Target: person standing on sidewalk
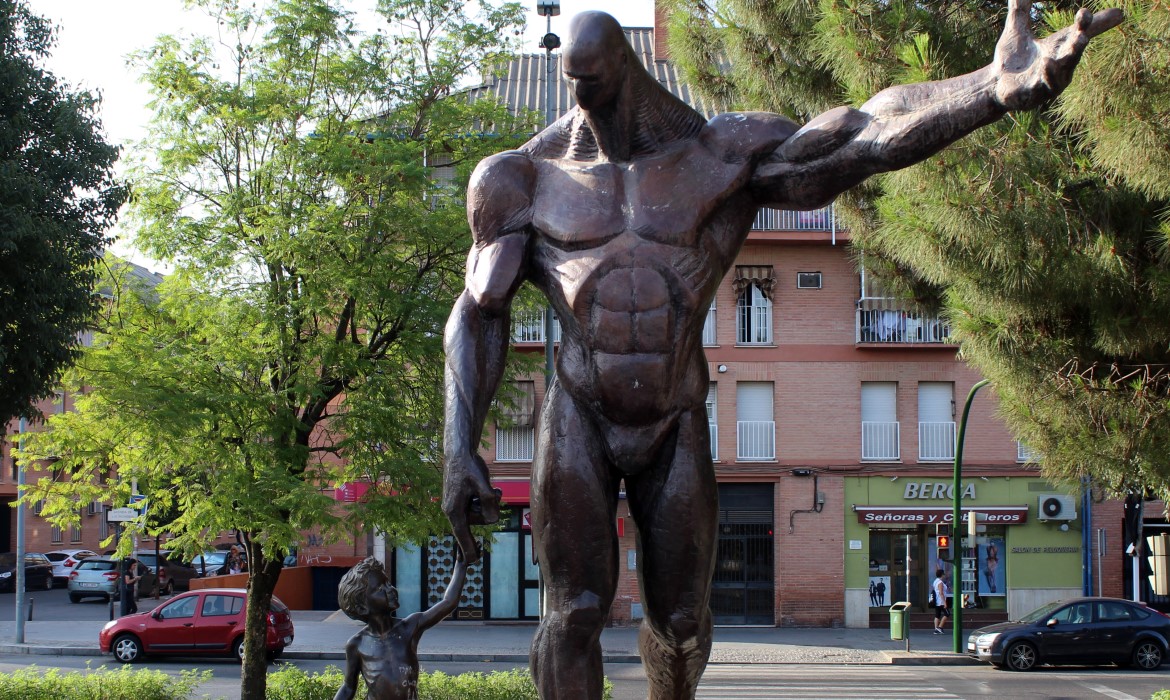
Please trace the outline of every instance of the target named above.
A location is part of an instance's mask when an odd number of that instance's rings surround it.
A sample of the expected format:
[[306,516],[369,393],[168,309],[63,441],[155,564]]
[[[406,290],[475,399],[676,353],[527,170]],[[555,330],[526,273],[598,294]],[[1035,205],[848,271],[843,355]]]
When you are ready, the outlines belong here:
[[120,594],[121,598],[120,605],[122,616],[138,612],[137,599],[137,591],[138,583],[141,577],[139,573],[137,560],[128,558],[124,560]]
[[932,596],[935,609],[934,630],[934,634],[943,634],[946,619],[951,614],[946,605],[948,592],[944,577],[944,569],[937,569],[935,578],[932,584]]

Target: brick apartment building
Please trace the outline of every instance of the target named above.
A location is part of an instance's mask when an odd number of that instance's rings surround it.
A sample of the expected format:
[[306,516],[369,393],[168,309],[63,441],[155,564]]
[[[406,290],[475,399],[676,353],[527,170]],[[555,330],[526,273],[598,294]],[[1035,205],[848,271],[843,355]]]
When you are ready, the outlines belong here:
[[[855,270],[848,233],[839,229],[831,207],[813,212],[762,211],[732,271],[725,277],[709,312],[704,338],[710,378],[708,413],[720,500],[719,542],[712,604],[717,624],[812,626],[882,624],[892,601],[907,600],[922,610],[937,561],[937,536],[951,517],[950,487],[958,421],[969,390],[982,378],[958,359],[945,322],[904,308]],[[1129,560],[1123,554],[1122,505],[1047,484],[1028,454],[997,418],[993,386],[975,398],[965,436],[963,510],[978,512],[976,541],[965,544],[963,567],[951,586],[987,612],[1016,615],[1049,600],[1090,591],[1114,596],[1128,592]],[[539,413],[546,383],[536,374],[518,385],[524,399],[510,413],[507,427],[489,426],[484,456],[506,505],[502,526],[483,561],[470,570],[458,616],[469,619],[534,620],[540,615],[539,567],[532,562],[532,535],[527,522],[535,418]],[[324,547],[307,536],[302,557],[376,555],[390,564],[405,615],[440,598],[453,563],[451,538],[436,536],[418,546],[389,549],[373,533],[360,533],[350,542]],[[469,91],[472,96],[491,96],[556,117],[572,106],[558,66],[539,54],[517,57],[504,75]],[[620,584],[611,617],[616,625],[640,618],[635,529],[623,500],[614,526],[620,541]],[[74,546],[96,547],[103,532],[102,504],[94,504],[77,532],[61,533],[30,514],[27,541],[30,552]],[[680,80],[650,28],[626,30],[638,56],[668,89],[707,113]],[[514,318],[513,340],[518,351],[544,354],[543,318]],[[0,502],[15,497],[15,468],[5,446],[0,471]],[[0,520],[0,547],[14,548],[12,517]],[[1149,518],[1148,527],[1165,527],[1165,520]],[[68,396],[53,410],[69,410]]]

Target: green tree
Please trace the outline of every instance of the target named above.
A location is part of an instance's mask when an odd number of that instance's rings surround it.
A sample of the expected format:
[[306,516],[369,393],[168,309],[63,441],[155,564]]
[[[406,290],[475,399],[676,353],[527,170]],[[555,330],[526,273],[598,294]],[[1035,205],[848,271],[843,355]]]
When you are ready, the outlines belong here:
[[[1088,475],[1113,493],[1146,488],[1170,496],[1170,274],[1167,242],[1170,190],[1170,9],[1164,3],[1137,0],[1097,4],[1124,8],[1123,26],[1093,40],[1071,86],[1058,101],[1033,112],[1009,115],[915,167],[873,178],[840,201],[862,263],[909,299],[940,308],[954,323],[964,358],[994,382],[1004,417],[1019,437],[1041,452],[1046,474],[1072,481]],[[886,85],[937,79],[965,73],[987,63],[1004,20],[1007,1],[955,1],[786,0],[764,4],[740,0],[676,0],[672,15],[672,45],[698,87],[730,107],[771,109],[803,121],[835,104],[859,104]],[[1079,3],[1058,0],[1033,11],[1037,35],[1070,23]],[[709,68],[716,55],[732,58],[725,71]]]
[[126,197],[126,190],[114,180],[112,168],[119,150],[105,142],[97,115],[98,99],[88,92],[73,91],[39,65],[50,53],[54,39],[51,25],[18,0],[0,0],[0,307],[0,426],[17,416],[32,418],[36,415],[35,401],[51,394],[62,372],[76,357],[79,336],[97,310],[94,292],[95,266],[107,241],[104,235]]
[[[154,94],[155,119],[135,176],[137,243],[149,254],[174,265],[174,272],[153,291],[111,281],[118,291],[95,342],[69,379],[87,390],[73,414],[55,417],[44,434],[31,439],[26,458],[55,456],[58,481],[39,481],[29,498],[46,498],[45,514],[66,523],[77,503],[103,487],[117,500],[128,496],[131,478],[152,503],[174,511],[172,547],[200,551],[212,532],[240,530],[246,547],[250,571],[243,698],[265,696],[265,619],[286,551],[309,529],[334,537],[377,527],[393,542],[415,540],[446,525],[438,509],[442,399],[442,329],[462,279],[469,234],[459,191],[475,161],[508,145],[505,138],[472,136],[489,126],[496,134],[529,131],[496,103],[450,97],[467,74],[502,58],[522,14],[518,6],[485,7],[477,18],[455,0],[385,0],[378,5],[395,31],[362,36],[347,15],[327,0],[281,0],[259,10],[230,1],[198,3],[220,20],[217,40],[164,37],[137,59]],[[335,484],[356,480],[375,482],[374,497],[342,512],[330,497]],[[120,481],[102,487],[94,477],[115,464]]]

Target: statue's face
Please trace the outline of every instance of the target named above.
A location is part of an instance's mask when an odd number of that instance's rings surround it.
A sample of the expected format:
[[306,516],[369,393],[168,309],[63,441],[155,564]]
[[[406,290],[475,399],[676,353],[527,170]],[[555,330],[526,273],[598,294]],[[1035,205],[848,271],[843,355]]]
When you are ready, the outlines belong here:
[[574,19],[563,57],[564,74],[568,80],[578,105],[585,110],[593,109],[613,102],[626,78],[626,60],[625,41],[619,25],[610,16],[597,13],[583,13]]
[[384,572],[376,570],[370,572],[367,577],[367,606],[371,613],[381,611],[392,612],[398,609],[399,605],[398,593],[395,587],[390,584]]

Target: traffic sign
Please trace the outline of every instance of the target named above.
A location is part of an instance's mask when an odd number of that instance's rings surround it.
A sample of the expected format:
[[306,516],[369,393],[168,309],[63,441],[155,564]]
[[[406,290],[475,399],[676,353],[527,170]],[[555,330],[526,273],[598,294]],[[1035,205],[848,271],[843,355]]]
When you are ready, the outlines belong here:
[[133,520],[137,518],[139,514],[136,509],[127,507],[110,509],[107,513],[107,521],[112,522],[125,522]]

